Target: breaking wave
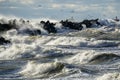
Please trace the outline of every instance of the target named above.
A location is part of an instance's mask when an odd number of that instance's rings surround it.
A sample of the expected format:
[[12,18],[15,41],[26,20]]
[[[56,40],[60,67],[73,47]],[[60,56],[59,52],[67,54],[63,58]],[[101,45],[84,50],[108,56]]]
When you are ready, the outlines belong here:
[[108,73],[102,76],[103,77],[98,77],[97,80],[119,80],[120,78],[120,73]]
[[[6,19],[1,18],[0,21],[0,79],[6,78],[9,79],[56,79],[60,80],[65,78],[68,79],[93,80],[95,79],[100,80],[119,79],[119,73],[112,73],[116,71],[120,72],[119,71],[119,67],[118,67],[120,59],[120,53],[119,55],[120,47],[120,22],[112,19],[98,19],[84,20],[80,22],[75,22],[67,20],[55,21],[57,20],[33,20],[17,19],[19,18],[13,19]],[[102,76],[100,75],[105,74]]]
[[61,72],[64,67],[64,64],[59,62],[43,63],[37,63],[34,61],[29,61],[25,68],[21,71],[19,73],[24,76],[31,77],[32,78],[37,76],[38,77],[45,78],[50,77],[50,75],[54,74],[55,76],[55,73]]

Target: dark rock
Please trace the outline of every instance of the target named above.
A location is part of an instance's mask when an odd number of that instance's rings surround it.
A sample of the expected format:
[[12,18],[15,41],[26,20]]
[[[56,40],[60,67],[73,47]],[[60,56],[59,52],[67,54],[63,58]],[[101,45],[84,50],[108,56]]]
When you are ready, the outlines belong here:
[[59,22],[65,27],[67,27],[71,29],[78,30],[82,30],[83,27],[81,23],[73,22],[67,20],[63,21],[63,20]]
[[118,22],[120,21],[117,16],[116,16],[114,20]]
[[45,21],[41,21],[40,24],[45,24],[46,22]]
[[0,45],[2,45],[6,44],[11,43],[9,40],[5,40],[5,38],[1,37],[0,38]]
[[6,24],[0,24],[0,32],[7,31],[14,28],[16,27],[14,25]]
[[57,31],[55,27],[54,28],[55,24],[48,21],[47,22],[43,21],[41,21],[40,24],[42,24],[44,29],[48,31],[48,33],[57,33]]
[[91,28],[93,24],[101,25],[100,24],[98,21],[100,19],[95,19],[87,20],[88,19],[84,20],[80,23],[86,25],[87,28]]

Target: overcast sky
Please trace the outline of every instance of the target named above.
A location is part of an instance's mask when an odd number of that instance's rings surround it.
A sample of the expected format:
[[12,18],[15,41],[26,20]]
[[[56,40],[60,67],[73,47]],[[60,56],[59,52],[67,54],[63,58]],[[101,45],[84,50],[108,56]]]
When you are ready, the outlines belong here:
[[114,18],[116,16],[120,17],[120,0],[0,0],[0,15],[9,16],[14,16],[22,18],[30,18],[28,19],[37,18],[44,18],[57,19],[59,20],[68,18],[72,17],[76,19],[77,20],[79,20],[87,18],[104,18]]

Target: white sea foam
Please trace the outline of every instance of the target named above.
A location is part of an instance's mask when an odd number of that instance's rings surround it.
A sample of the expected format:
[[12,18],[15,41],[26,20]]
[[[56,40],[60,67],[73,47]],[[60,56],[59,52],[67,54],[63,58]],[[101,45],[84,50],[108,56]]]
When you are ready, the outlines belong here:
[[48,74],[52,74],[53,71],[53,73],[57,71],[59,72],[60,70],[61,72],[64,67],[64,65],[63,64],[58,62],[44,63],[38,63],[34,61],[29,61],[22,71],[19,72],[20,74],[28,77],[32,77],[32,78],[37,76],[38,77],[48,77]]
[[120,80],[120,73],[114,72],[116,73],[109,73],[105,74],[102,76],[97,78],[97,80]]
[[[16,33],[12,33],[17,31],[12,31],[14,32],[9,32],[7,36],[12,42],[12,44],[10,48],[8,48],[1,52],[0,57],[0,59],[13,59],[24,58],[25,54],[29,56],[28,57],[26,56],[28,58],[30,57],[35,58],[37,55],[37,58],[43,54],[40,54],[46,52],[44,51],[52,50],[52,49],[56,50],[56,48],[54,47],[65,46],[70,48],[71,47],[82,47],[95,48],[110,47],[118,47],[120,42],[118,40],[117,42],[115,41],[99,40],[94,39],[90,39],[79,37],[63,37],[58,36],[54,37],[50,36],[30,36],[32,37],[28,36],[24,36],[18,35],[17,37]],[[92,55],[94,54],[89,53]],[[42,47],[42,51],[41,49]],[[11,36],[12,35],[14,36]],[[49,52],[48,53],[49,55]]]
[[[12,43],[7,46],[5,45],[1,45],[0,48],[0,60],[22,60],[22,59],[26,60],[37,59],[41,61],[42,60],[49,59],[56,62],[49,62],[45,61],[45,63],[41,63],[36,61],[28,61],[28,63],[23,67],[22,65],[22,69],[20,69],[18,73],[26,77],[33,78],[37,76],[38,77],[55,77],[54,72],[50,74],[47,73],[52,72],[52,70],[58,70],[58,66],[59,64],[63,64],[62,61],[63,62],[70,65],[70,66],[81,65],[87,65],[93,66],[89,64],[89,61],[95,57],[96,56],[105,53],[109,54],[110,52],[114,54],[118,54],[119,56],[120,32],[120,23],[109,19],[100,20],[100,23],[104,26],[97,26],[93,28],[86,29],[79,31],[63,28],[63,26],[59,23],[56,21],[52,21],[56,23],[55,27],[58,31],[58,33],[54,34],[48,34],[48,33],[45,29],[44,30],[42,25],[40,25],[40,21],[38,20],[29,20],[31,21],[28,23],[26,18],[25,21],[27,22],[23,23],[22,20],[16,19],[16,25],[18,29],[12,29],[7,31],[3,33],[1,33],[1,36],[5,37],[5,39],[12,41],[10,42]],[[24,30],[26,29],[28,29],[32,30],[36,29],[41,30],[42,33],[39,35],[32,36],[28,34],[25,34]],[[110,79],[119,79],[119,78],[113,75],[118,75],[118,73],[111,73],[109,74],[110,75],[106,74],[101,77],[97,78],[99,80],[108,80],[111,75],[113,77]],[[9,20],[5,18],[0,20],[1,23],[7,23],[11,20],[12,23],[14,19],[10,19]],[[68,72],[64,72],[61,68],[60,72],[63,72],[64,74],[61,73],[62,76],[69,75],[69,72],[72,76],[72,72],[68,70]],[[66,54],[70,54],[69,53],[73,55],[68,56],[70,55],[65,56]],[[77,69],[73,67],[71,70],[73,70],[74,73],[74,69]],[[55,61],[55,60],[56,60],[60,61],[61,63]],[[87,77],[89,77],[88,74],[90,73],[87,73]],[[90,80],[93,80],[93,76],[92,79]],[[56,56],[59,55],[61,55],[60,56]],[[59,57],[61,56],[62,54],[62,57]],[[98,63],[99,65],[101,64],[99,63]],[[59,75],[58,72],[57,75]],[[73,77],[75,77],[74,74]],[[80,75],[79,79],[81,77]],[[115,51],[114,49],[115,47]]]
[[98,53],[93,50],[88,50],[90,51],[85,51],[77,54],[69,59],[68,60],[69,63],[76,64],[83,64],[88,63],[90,59],[94,56],[98,54]]

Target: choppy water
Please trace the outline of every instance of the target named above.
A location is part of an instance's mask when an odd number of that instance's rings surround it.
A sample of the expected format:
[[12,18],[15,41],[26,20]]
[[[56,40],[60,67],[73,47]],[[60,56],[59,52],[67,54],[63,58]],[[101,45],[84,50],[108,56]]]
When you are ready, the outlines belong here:
[[[116,22],[110,19],[106,20],[100,20],[105,24],[107,20],[107,24],[103,26],[98,26],[94,28],[86,29],[79,31],[72,30],[68,29],[63,29],[61,25],[56,21],[57,23],[56,28],[60,31],[56,34],[47,34],[47,32],[41,28],[41,26],[37,24],[39,23],[34,22],[22,24],[19,20],[17,23],[18,27],[22,30],[26,28],[30,28],[32,29],[36,28],[41,30],[42,31],[42,35],[30,36],[26,34],[23,33],[17,34],[17,31],[14,29],[10,30],[5,33],[1,33],[1,35],[8,39],[12,41],[12,44],[5,45],[1,45],[0,48],[0,79],[6,79],[10,80],[17,79],[26,79],[30,80],[37,79],[47,79],[64,80],[68,80],[68,79],[72,80],[76,79],[83,80],[119,80],[120,78],[120,34],[119,36],[120,32],[119,26],[120,28],[120,22]],[[5,20],[1,20],[1,22],[8,22]]]

